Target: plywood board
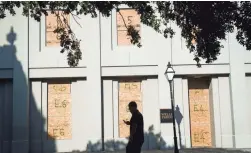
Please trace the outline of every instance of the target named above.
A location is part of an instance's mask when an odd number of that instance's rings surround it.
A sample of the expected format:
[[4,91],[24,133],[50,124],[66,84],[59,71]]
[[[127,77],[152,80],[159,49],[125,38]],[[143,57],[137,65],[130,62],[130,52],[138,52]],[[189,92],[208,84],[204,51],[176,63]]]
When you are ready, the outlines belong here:
[[137,30],[138,30],[140,34],[140,15],[136,10],[132,9],[122,9],[118,11],[116,17],[117,15],[117,39],[118,45],[131,45],[131,40],[130,42],[131,37],[127,35],[127,27],[131,25],[132,26]]
[[118,39],[117,42],[118,40],[118,45],[121,46],[131,45],[131,36],[127,35],[127,31],[117,31],[117,35]]
[[57,83],[59,84],[49,84],[48,87],[48,93],[51,94],[70,94],[71,92],[71,84],[63,84]]
[[[56,15],[49,12],[48,11],[48,16],[46,16],[46,46],[60,46],[60,40],[58,35],[53,32],[56,28],[60,26],[60,25],[56,16]],[[64,15],[64,18],[61,15],[60,18],[63,22],[63,20],[65,18],[69,24],[69,15]],[[60,15],[62,11],[56,11],[59,12]]]
[[46,46],[59,46],[60,42],[60,38],[58,34],[57,34],[52,31],[47,31],[46,34]]
[[48,138],[51,139],[71,139],[72,136],[71,133],[71,88],[70,84],[48,84]]
[[194,81],[189,81],[189,98],[190,114],[191,134],[192,147],[211,147],[212,145],[211,117],[210,111],[209,96],[209,88],[207,80],[200,80],[196,81],[192,80]]
[[71,130],[71,117],[48,117],[48,138],[51,139],[63,140],[67,139],[71,139],[72,135]]
[[128,106],[129,102],[134,101],[137,103],[138,109],[142,114],[142,98],[141,85],[141,81],[137,80],[128,80],[126,81],[120,81],[119,84],[119,136],[120,138],[124,138],[129,136],[129,126],[124,124],[123,120],[125,120],[129,121],[131,117],[131,113],[129,111]]

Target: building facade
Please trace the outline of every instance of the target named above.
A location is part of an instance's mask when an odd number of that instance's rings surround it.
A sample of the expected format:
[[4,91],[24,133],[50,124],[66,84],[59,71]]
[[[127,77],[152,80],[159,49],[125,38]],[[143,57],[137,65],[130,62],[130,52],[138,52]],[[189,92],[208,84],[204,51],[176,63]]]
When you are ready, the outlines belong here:
[[[1,29],[0,42],[0,138],[0,153],[12,152],[16,153],[41,152],[66,152],[76,150],[114,150],[123,149],[126,145],[128,133],[128,127],[123,124],[123,120],[127,120],[131,117],[126,107],[129,101],[133,100],[137,102],[138,106],[144,117],[145,127],[145,142],[142,149],[165,149],[173,147],[173,136],[172,123],[160,123],[160,111],[171,108],[169,84],[164,75],[167,63],[171,62],[175,71],[174,86],[175,112],[177,127],[178,144],[180,148],[203,147],[232,148],[251,148],[251,93],[251,52],[247,51],[235,40],[235,33],[228,34],[226,40],[221,42],[224,46],[217,61],[211,64],[202,64],[201,68],[197,67],[192,55],[186,47],[185,41],[181,36],[181,30],[172,22],[171,26],[176,32],[175,37],[166,39],[149,27],[140,23],[138,15],[132,9],[122,9],[120,14],[114,10],[111,16],[107,18],[99,14],[97,18],[82,15],[78,20],[80,25],[69,15],[69,22],[77,37],[81,39],[81,46],[83,57],[78,66],[74,68],[68,67],[66,54],[61,54],[57,38],[51,31],[56,25],[55,18],[51,15],[42,18],[40,23],[30,18],[22,16],[21,10],[17,8],[17,16],[8,15],[4,20],[0,20]],[[140,31],[142,47],[131,45],[126,36],[126,31],[121,21],[121,13],[128,24],[134,24]]]

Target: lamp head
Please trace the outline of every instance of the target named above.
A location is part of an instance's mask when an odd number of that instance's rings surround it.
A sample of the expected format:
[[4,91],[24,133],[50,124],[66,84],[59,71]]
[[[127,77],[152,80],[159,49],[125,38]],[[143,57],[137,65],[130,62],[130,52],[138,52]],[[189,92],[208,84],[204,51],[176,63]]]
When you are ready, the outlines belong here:
[[165,74],[166,77],[168,81],[172,81],[175,73],[174,69],[173,69],[171,64],[170,63],[169,61],[167,67],[167,68],[164,74]]

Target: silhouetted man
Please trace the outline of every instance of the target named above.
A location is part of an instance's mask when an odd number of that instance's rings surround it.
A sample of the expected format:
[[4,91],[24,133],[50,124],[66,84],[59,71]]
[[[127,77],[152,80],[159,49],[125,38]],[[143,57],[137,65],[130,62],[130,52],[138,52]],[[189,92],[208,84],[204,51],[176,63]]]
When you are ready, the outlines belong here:
[[141,148],[144,142],[144,125],[143,118],[142,114],[138,111],[136,102],[133,101],[129,103],[129,109],[132,115],[131,120],[129,121],[124,121],[125,124],[130,125],[130,135],[128,144],[126,148],[126,153],[139,153],[141,152]]

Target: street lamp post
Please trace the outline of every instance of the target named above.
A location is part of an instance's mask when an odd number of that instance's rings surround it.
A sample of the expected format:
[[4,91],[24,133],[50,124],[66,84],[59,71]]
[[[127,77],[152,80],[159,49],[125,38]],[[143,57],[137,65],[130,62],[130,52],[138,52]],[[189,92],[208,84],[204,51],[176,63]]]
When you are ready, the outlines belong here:
[[170,89],[170,94],[171,100],[172,112],[173,124],[174,140],[174,153],[179,153],[177,142],[176,129],[175,123],[174,108],[174,103],[173,90],[172,85],[173,87],[173,79],[175,72],[170,63],[169,61],[167,67],[167,68],[165,72],[165,75],[169,83]]

